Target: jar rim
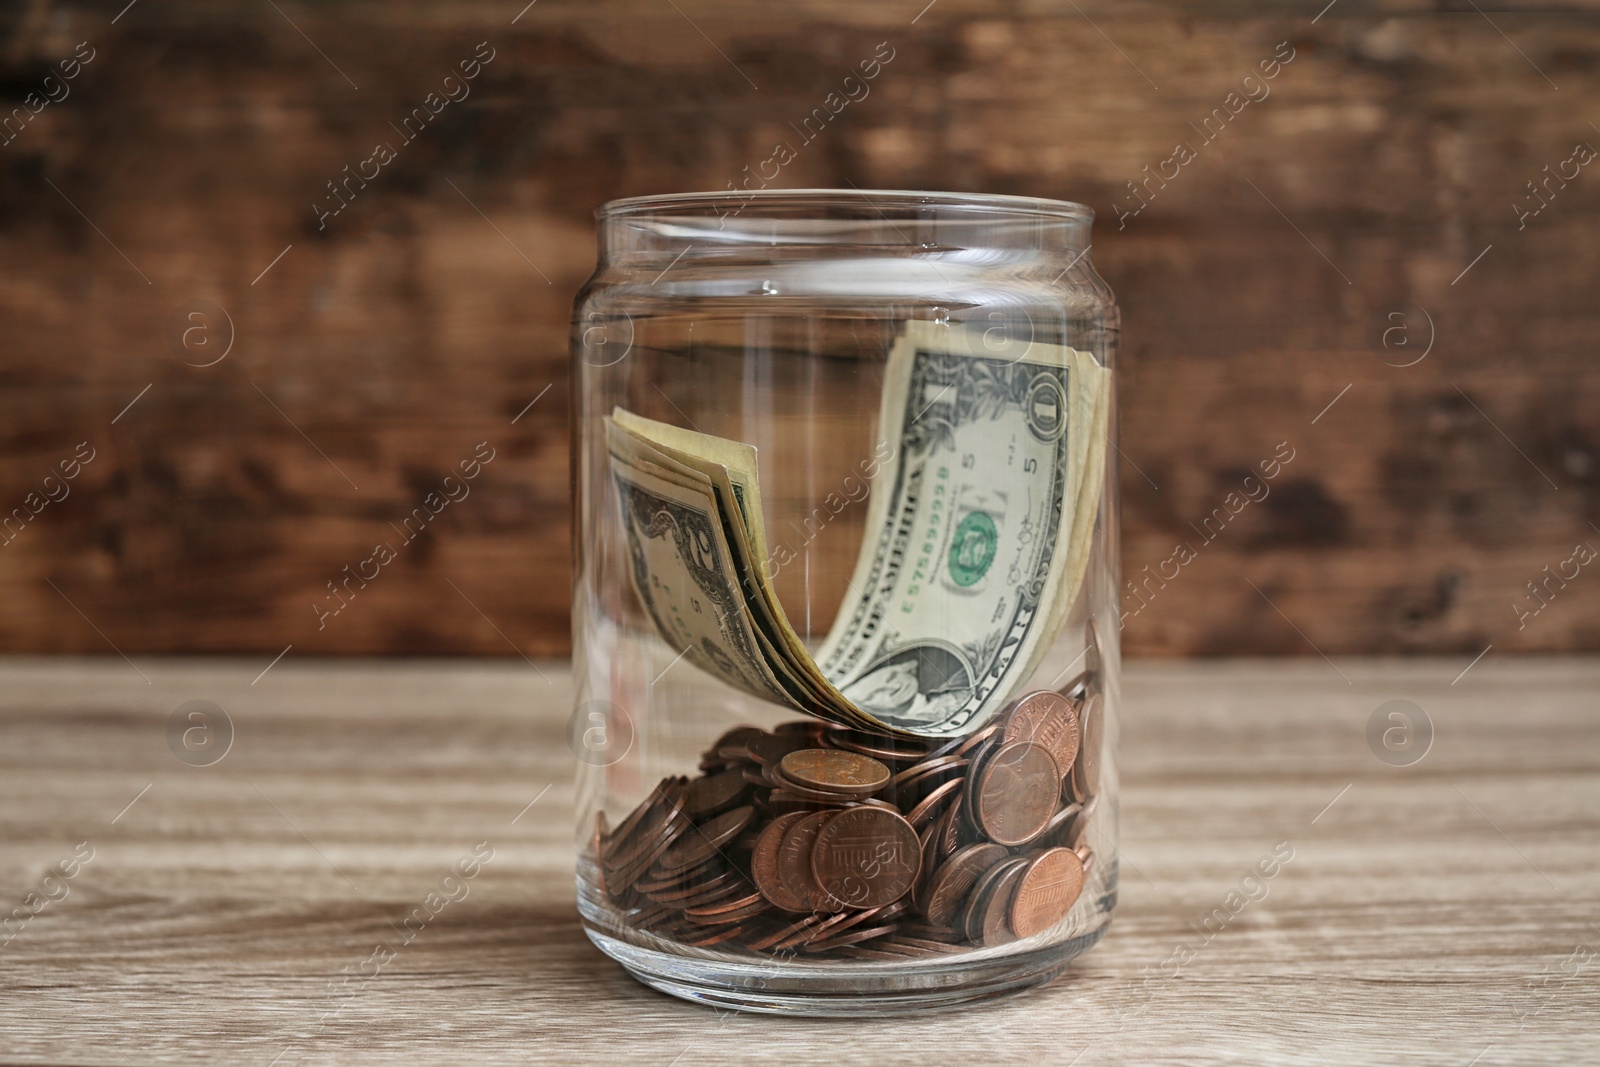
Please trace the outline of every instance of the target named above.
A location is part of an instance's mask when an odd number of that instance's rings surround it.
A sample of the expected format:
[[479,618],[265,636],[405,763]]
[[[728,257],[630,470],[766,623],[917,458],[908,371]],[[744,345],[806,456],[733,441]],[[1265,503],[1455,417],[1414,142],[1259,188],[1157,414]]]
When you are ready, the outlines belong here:
[[740,214],[752,206],[791,207],[811,203],[822,206],[865,203],[876,209],[946,207],[1001,217],[1073,220],[1092,223],[1095,215],[1093,208],[1078,202],[1018,195],[909,190],[805,188],[731,191],[707,191],[644,195],[611,200],[596,207],[594,216],[601,221],[698,208],[714,212],[716,205],[738,201]]

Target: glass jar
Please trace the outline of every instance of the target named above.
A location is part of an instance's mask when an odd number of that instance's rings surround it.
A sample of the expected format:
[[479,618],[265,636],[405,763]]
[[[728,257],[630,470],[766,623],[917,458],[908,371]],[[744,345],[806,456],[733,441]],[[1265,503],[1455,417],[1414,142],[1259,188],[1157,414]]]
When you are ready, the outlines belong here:
[[1091,210],[1076,203],[935,192],[767,191],[629,198],[599,208],[599,267],[576,301],[573,330],[574,653],[579,911],[590,938],[642,982],[681,997],[755,1011],[842,1015],[953,1005],[1046,981],[1104,934],[1117,892],[1118,527],[1113,368],[1119,313],[1088,259]]

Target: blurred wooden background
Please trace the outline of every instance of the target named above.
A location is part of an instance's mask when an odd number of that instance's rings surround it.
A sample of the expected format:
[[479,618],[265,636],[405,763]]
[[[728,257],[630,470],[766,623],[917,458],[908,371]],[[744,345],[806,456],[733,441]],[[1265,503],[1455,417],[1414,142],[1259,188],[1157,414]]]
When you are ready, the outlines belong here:
[[[625,194],[724,188],[884,42],[894,51],[867,97],[851,105],[782,172],[781,185],[953,189],[1082,199],[1100,212],[1093,256],[1125,309],[1122,395],[1125,574],[1134,579],[1189,541],[1199,556],[1129,617],[1124,645],[1132,654],[1600,649],[1600,566],[1571,563],[1582,542],[1600,548],[1600,168],[1582,168],[1575,146],[1600,146],[1600,4],[37,0],[7,4],[0,89],[13,117],[0,148],[0,512],[32,515],[0,536],[0,650],[125,652],[474,653],[563,652],[568,642],[566,317],[593,262],[592,208]],[[396,564],[320,631],[326,587],[486,441],[495,458]],[[1266,500],[1249,505],[1203,548],[1194,528],[1284,441],[1295,450]],[[393,126],[487,40],[494,58],[412,143]],[[1294,51],[1270,86],[1209,143],[1195,130],[1283,41]],[[320,229],[313,207],[379,140],[401,145],[397,158]],[[1126,185],[1162,163],[1181,140],[1197,155],[1119,229],[1118,210],[1137,206]],[[225,311],[187,350],[169,336],[198,299]],[[85,441],[94,456],[70,482],[44,482]]]

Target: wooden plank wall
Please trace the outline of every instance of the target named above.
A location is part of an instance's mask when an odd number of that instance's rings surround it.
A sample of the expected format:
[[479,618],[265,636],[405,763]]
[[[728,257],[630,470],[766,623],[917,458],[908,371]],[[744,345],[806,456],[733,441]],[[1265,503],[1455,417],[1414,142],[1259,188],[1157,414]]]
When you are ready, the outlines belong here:
[[[726,186],[885,42],[894,57],[860,99],[782,171],[781,185],[973,190],[1083,199],[1100,213],[1093,256],[1125,308],[1122,382],[1126,572],[1136,578],[1188,541],[1196,555],[1126,620],[1125,647],[1137,655],[1600,649],[1600,568],[1572,562],[1580,541],[1600,548],[1599,169],[1583,167],[1576,145],[1600,146],[1600,17],[1594,4],[1304,3],[804,2],[775,6],[692,0],[467,0],[451,3],[32,0],[7,6],[0,74],[7,109],[32,97],[0,146],[0,509],[57,494],[0,546],[0,649],[11,651],[337,653],[554,654],[567,645],[566,323],[572,297],[593,263],[592,207],[613,196]],[[312,603],[482,442],[494,453],[482,474],[357,602],[320,630]],[[1283,441],[1295,455],[1269,492],[1206,541],[1198,525]],[[490,54],[470,89],[409,143],[391,128],[465,59]],[[401,143],[395,159],[335,217],[326,187],[382,140]],[[199,299],[226,311],[233,345],[212,367],[229,328],[216,324],[209,350],[174,343]],[[1244,80],[1263,60],[1293,54],[1266,86]],[[1170,177],[1129,193],[1147,166]],[[77,477],[46,484],[64,461]]]

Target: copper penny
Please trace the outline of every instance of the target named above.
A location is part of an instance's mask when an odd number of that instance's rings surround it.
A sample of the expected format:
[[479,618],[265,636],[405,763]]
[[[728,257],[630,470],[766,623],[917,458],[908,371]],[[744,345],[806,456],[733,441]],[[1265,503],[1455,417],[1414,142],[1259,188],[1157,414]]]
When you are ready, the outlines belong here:
[[629,843],[632,836],[646,817],[660,807],[677,783],[678,779],[670,777],[661,780],[652,791],[607,837],[603,846],[602,860],[614,864],[615,859]]
[[743,927],[745,923],[758,919],[769,907],[763,900],[760,904],[748,907],[738,912],[730,912],[707,917],[686,917],[686,921],[701,929],[722,929],[731,926]]
[[652,923],[649,928],[653,934],[659,937],[676,940],[701,932],[699,929],[683,921],[674,913],[673,917]]
[[609,830],[609,824],[603,811],[597,813],[595,829],[591,839],[591,852],[600,887],[604,891],[609,892],[606,881],[606,870],[600,859]]
[[813,813],[824,807],[836,805],[837,801],[820,802],[786,790],[773,789],[765,798],[764,805],[769,815],[775,817],[796,812],[805,813]]
[[1085,872],[1083,862],[1077,854],[1067,848],[1054,848],[1045,851],[1030,862],[1011,901],[1008,921],[1012,931],[1018,938],[1025,938],[1053,927],[1066,916],[1082,891]]
[[679,906],[708,892],[716,892],[744,881],[743,875],[736,870],[729,869],[708,878],[683,880],[662,889],[640,889],[653,900],[659,903]]
[[807,901],[790,892],[779,871],[779,852],[786,835],[796,822],[805,817],[804,811],[779,815],[762,830],[751,858],[751,873],[757,887],[763,896],[775,906],[783,910],[795,912],[805,910]]
[[873,926],[893,921],[897,922],[909,912],[909,902],[905,899],[901,899],[889,905],[859,910],[846,913],[844,920],[831,929],[830,934],[842,932],[851,928]]
[[982,944],[989,946],[1003,944],[1016,939],[1009,922],[1013,904],[1021,883],[1029,867],[1029,861],[1019,858],[1008,862],[1002,875],[995,881],[983,906],[980,933]]
[[893,804],[878,798],[865,797],[841,802],[841,807],[870,806],[899,814],[900,809]]
[[902,899],[886,906],[869,908],[862,910],[843,912],[828,921],[818,928],[819,938],[831,939],[837,934],[854,927],[876,925],[892,921],[897,921],[906,914],[909,909],[906,901]]
[[909,762],[925,759],[929,753],[929,746],[925,743],[909,738],[887,736],[845,729],[832,732],[827,738],[829,744],[836,749],[846,750],[891,762]]
[[819,806],[836,806],[846,802],[871,799],[863,794],[815,789],[792,781],[785,776],[778,765],[774,764],[766,768],[767,782],[774,792],[800,798],[815,808]]
[[955,750],[954,754],[962,756],[968,756],[976,749],[993,738],[999,730],[999,724],[991,723],[967,737],[962,742]]
[[925,911],[929,886],[940,857],[937,850],[937,827],[931,825],[919,830],[920,848],[919,874],[909,899],[917,912],[921,913]]
[[1004,846],[988,842],[965,846],[938,867],[933,875],[924,914],[929,922],[942,926],[952,923],[963,901],[981,876],[1008,855]]
[[768,931],[762,933],[747,943],[747,947],[757,951],[763,951],[775,948],[780,944],[789,940],[796,935],[816,925],[820,921],[816,915],[808,915],[792,922],[780,924]]
[[1074,702],[1053,691],[1043,690],[1025,694],[1012,706],[1005,720],[1003,735],[1007,742],[1023,740],[1041,745],[1049,752],[1063,776],[1071,769],[1079,749],[1080,733]]
[[971,751],[966,776],[968,787],[963,794],[963,800],[967,822],[975,828],[978,824],[977,802],[979,798],[979,790],[975,785],[982,780],[984,768],[1001,746],[1003,740],[996,731],[995,735]]
[[790,752],[816,747],[811,735],[796,733],[786,733],[781,735],[764,734],[747,742],[744,747],[751,759],[765,767],[779,761]]
[[792,948],[831,938],[844,927],[852,925],[855,917],[876,914],[877,908],[864,912],[838,911],[830,915],[819,915],[817,922],[808,926],[798,935],[778,944],[779,949]]
[[749,741],[742,740],[726,744],[702,757],[703,762],[714,760],[727,765],[743,765],[755,762],[747,746]]
[[1101,696],[1096,692],[1087,697],[1078,711],[1081,726],[1082,740],[1080,755],[1071,771],[1071,786],[1075,799],[1085,803],[1098,794],[1100,787],[1101,736],[1103,725],[1103,704]]
[[931,769],[963,762],[960,757],[949,755],[924,760],[911,764],[893,775],[886,790],[898,793]]
[[721,848],[741,833],[754,816],[754,808],[745,806],[723,813],[684,834],[682,840],[664,853],[660,860],[662,867],[669,871],[700,863],[716,855]]
[[950,943],[911,936],[904,933],[906,928],[903,924],[895,934],[877,943],[874,947],[881,951],[899,953],[908,958],[917,958],[963,951],[961,947]]
[[1086,847],[1087,836],[1098,805],[1098,798],[1091,798],[1087,804],[1083,805],[1065,829],[1058,843],[1077,850]]
[[903,962],[919,958],[916,953],[909,951],[897,951],[890,948],[880,948],[888,941],[892,941],[893,934],[871,946],[857,945],[845,945],[836,950],[838,955],[850,959],[869,960],[891,962]]
[[705,928],[703,932],[699,932],[684,935],[678,939],[682,944],[695,947],[708,947],[731,940],[742,935],[744,931],[742,926],[736,924],[731,926]]
[[956,792],[950,805],[936,823],[936,834],[938,842],[937,852],[942,857],[952,855],[960,846],[963,840],[970,837],[965,817],[964,795],[967,783],[963,782],[960,790]]
[[920,867],[920,842],[909,822],[898,814],[868,805],[846,809],[829,819],[819,832],[813,849],[811,865],[815,881],[827,898],[858,908],[880,907],[894,902],[909,892],[914,884]]
[[655,864],[662,854],[672,847],[692,825],[682,811],[677,791],[669,791],[667,799],[652,809],[649,815],[620,847],[620,854],[613,860],[607,862],[607,884],[619,892],[626,891]]
[[853,929],[839,936],[810,942],[801,950],[810,953],[828,952],[843,947],[891,934],[898,928],[895,923],[890,923],[865,929]]
[[[951,738],[929,752],[925,759],[929,761],[947,756],[956,754],[974,738],[985,731],[977,731],[973,734]],[[992,731],[993,725],[984,727],[986,731]]]
[[811,748],[795,751],[783,756],[779,764],[780,775],[788,781],[808,790],[864,796],[876,792],[889,782],[891,776],[888,768],[876,759],[859,753],[834,749]]
[[951,800],[962,787],[962,781],[958,779],[945,782],[935,788],[905,816],[913,828],[920,832],[944,812],[941,805]]
[[790,826],[779,847],[778,860],[779,878],[792,898],[800,901],[802,909],[809,910],[817,906],[821,896],[812,874],[811,863],[812,850],[823,823],[835,815],[831,810],[804,815]]
[[954,928],[916,921],[909,921],[901,924],[900,935],[910,937],[953,945],[961,940],[960,934]]
[[749,895],[751,891],[749,885],[727,884],[712,890],[704,890],[683,900],[671,902],[671,905],[681,910],[710,908],[736,900]]
[[648,870],[633,886],[637,891],[653,897],[658,893],[666,891],[673,891],[683,886],[691,885],[700,886],[711,876],[703,865],[670,872],[662,871],[657,864]]
[[712,903],[683,908],[685,916],[691,919],[709,918],[754,909],[757,914],[765,910],[766,902],[760,893],[753,892],[742,895],[738,894]]
[[1045,747],[1025,741],[1007,743],[984,763],[976,784],[974,810],[977,824],[992,841],[1009,846],[1021,845],[1031,840],[1043,829],[1057,809],[1062,775]]
[[963,777],[969,761],[962,757],[949,756],[912,765],[896,775],[882,792],[884,796],[892,798],[902,804],[911,804],[930,790],[947,781]]
[[742,773],[736,769],[692,780],[687,788],[685,800],[686,814],[698,821],[720,813],[734,806],[744,794],[747,786]]
[[779,724],[772,729],[774,734],[789,734],[794,733],[807,734],[819,737],[830,730],[838,728],[816,720],[791,720]]
[[816,923],[806,928],[802,936],[791,939],[778,947],[792,947],[806,945],[816,941],[829,940],[844,929],[857,924],[861,920],[880,915],[884,909],[868,909],[861,911],[840,911],[822,918]]
[[1042,847],[1048,847],[1063,843],[1073,821],[1080,814],[1082,807],[1073,801],[1067,801],[1050,819],[1036,840],[1035,844]]
[[728,730],[715,741],[709,747],[704,755],[710,755],[725,747],[744,744],[752,738],[764,735],[766,731],[758,727],[750,725],[739,725]]
[[1010,871],[1026,865],[1027,861],[1019,857],[1008,857],[997,862],[982,874],[968,895],[956,920],[956,928],[961,930],[966,940],[975,943],[981,943],[983,922],[988,904],[992,897],[994,888],[1000,879]]
[[652,903],[631,914],[628,921],[634,926],[641,929],[653,927],[669,916],[676,914],[677,908]]

